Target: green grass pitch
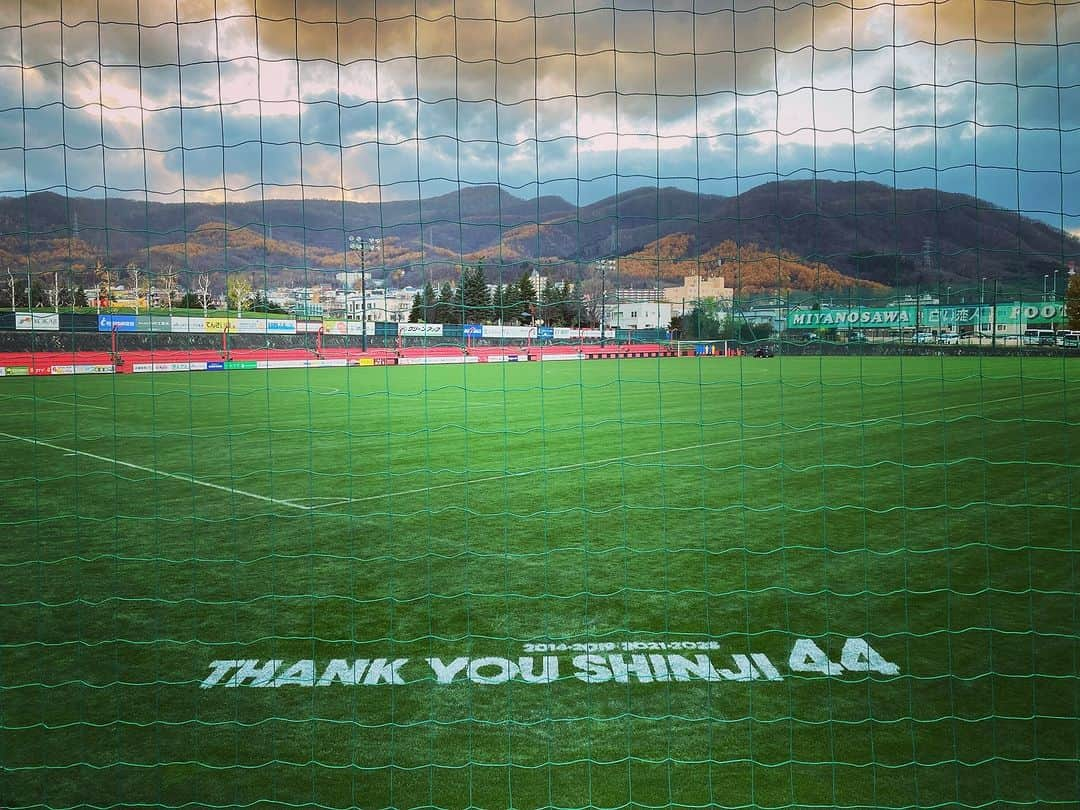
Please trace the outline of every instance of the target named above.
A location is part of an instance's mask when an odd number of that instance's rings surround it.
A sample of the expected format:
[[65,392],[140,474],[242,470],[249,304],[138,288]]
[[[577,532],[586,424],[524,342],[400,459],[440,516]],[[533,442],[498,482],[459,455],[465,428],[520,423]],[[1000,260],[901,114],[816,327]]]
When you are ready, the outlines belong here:
[[[1075,807],[1080,790],[1077,503],[1080,486],[1080,363],[1058,358],[779,358],[765,360],[717,358],[0,379],[2,635],[0,642],[0,803],[4,807],[726,807]],[[775,665],[777,678],[665,677],[671,651],[645,650],[652,682],[614,676],[609,655],[634,663],[619,644],[698,642],[718,672],[755,653]],[[789,658],[798,639],[810,639],[836,664],[848,638],[862,639],[899,671],[794,672]],[[281,661],[261,688],[227,670],[208,688],[214,661]],[[312,685],[331,663],[369,661],[375,683]],[[500,660],[539,667],[545,655],[556,659],[558,678],[499,681]],[[583,679],[575,658],[599,654],[610,678]],[[445,684],[427,659],[466,667]]]

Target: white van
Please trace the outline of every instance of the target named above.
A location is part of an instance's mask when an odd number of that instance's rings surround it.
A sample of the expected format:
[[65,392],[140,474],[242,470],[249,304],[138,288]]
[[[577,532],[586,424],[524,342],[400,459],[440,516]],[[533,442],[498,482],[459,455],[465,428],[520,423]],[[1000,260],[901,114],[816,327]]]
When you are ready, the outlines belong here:
[[1055,341],[1058,346],[1072,348],[1080,348],[1080,331],[1062,331],[1057,333]]

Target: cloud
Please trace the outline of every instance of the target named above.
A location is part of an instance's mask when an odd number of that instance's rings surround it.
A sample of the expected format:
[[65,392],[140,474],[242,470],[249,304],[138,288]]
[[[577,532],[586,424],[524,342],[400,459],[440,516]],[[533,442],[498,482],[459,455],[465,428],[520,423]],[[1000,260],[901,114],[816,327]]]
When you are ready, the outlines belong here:
[[495,181],[536,194],[554,188],[592,197],[640,184],[669,184],[727,192],[806,171],[940,183],[997,195],[994,201],[1080,215],[1080,204],[1049,187],[1079,167],[1080,89],[1080,6],[993,0],[807,2],[800,0],[647,1],[517,0],[193,0],[180,4],[100,0],[23,0],[21,23],[0,27],[0,185],[7,194],[50,187],[173,194],[186,189],[194,197],[324,196],[364,199],[416,196],[423,189]]

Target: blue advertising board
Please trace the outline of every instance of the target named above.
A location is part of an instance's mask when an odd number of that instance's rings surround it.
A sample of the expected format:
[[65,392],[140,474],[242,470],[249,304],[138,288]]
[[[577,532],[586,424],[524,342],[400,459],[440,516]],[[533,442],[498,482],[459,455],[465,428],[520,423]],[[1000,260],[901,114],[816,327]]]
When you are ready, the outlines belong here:
[[206,364],[206,368],[208,371],[219,370],[224,370],[225,366],[224,361],[208,361]]
[[464,324],[462,328],[463,337],[468,338],[481,338],[483,334],[483,329],[482,325],[476,324]]
[[137,323],[135,315],[99,315],[98,320],[98,331],[103,332],[119,331],[124,332],[133,332],[137,331]]
[[553,340],[555,334],[554,327],[548,326],[540,326],[538,328],[537,335],[540,340]]

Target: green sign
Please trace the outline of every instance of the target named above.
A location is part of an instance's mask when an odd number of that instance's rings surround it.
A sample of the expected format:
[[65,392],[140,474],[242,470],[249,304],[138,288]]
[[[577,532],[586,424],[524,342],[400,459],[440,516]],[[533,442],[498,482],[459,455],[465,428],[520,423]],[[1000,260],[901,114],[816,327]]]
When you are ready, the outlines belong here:
[[891,307],[859,307],[843,308],[825,307],[813,310],[794,309],[787,313],[786,323],[789,329],[808,329],[831,328],[847,329],[912,328],[949,328],[964,325],[979,328],[992,323],[1022,327],[1030,322],[1047,323],[1064,320],[1063,305],[1059,302],[1028,303],[1012,302],[1006,304],[945,306],[935,305],[906,305]]
[[251,360],[249,361],[225,361],[224,366],[225,370],[242,369],[257,369],[257,361]]

